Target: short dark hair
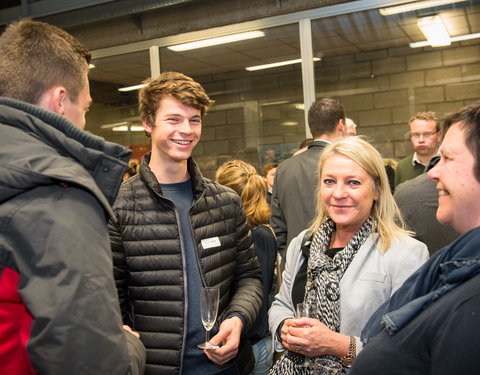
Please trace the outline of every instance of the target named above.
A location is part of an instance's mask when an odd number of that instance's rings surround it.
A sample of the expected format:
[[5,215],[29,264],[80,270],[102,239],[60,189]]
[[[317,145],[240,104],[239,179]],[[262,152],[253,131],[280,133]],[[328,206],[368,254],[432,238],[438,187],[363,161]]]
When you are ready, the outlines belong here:
[[215,102],[209,98],[201,84],[195,81],[191,78],[181,73],[175,72],[164,72],[157,77],[148,79],[143,82],[146,86],[142,87],[139,92],[139,110],[141,119],[151,126],[155,126],[155,116],[160,104],[160,100],[166,96],[170,96],[183,104],[200,110],[202,118],[208,110],[208,108]]
[[339,120],[343,120],[345,123],[345,111],[343,106],[338,100],[327,98],[323,98],[315,101],[311,106],[308,113],[308,121],[310,130],[314,138],[324,134],[330,134],[334,133]]
[[68,33],[52,25],[27,19],[9,25],[0,37],[0,95],[12,98],[33,104],[37,104],[44,93],[51,88],[57,85],[65,86],[69,99],[75,102],[80,92],[85,86],[85,78],[88,74],[88,70],[91,54],[78,40]]
[[471,152],[475,159],[474,174],[478,182],[480,182],[480,101],[473,104],[466,106],[455,112],[448,114],[444,121],[443,125],[444,135],[452,125],[458,123],[465,133],[465,143],[469,151]]

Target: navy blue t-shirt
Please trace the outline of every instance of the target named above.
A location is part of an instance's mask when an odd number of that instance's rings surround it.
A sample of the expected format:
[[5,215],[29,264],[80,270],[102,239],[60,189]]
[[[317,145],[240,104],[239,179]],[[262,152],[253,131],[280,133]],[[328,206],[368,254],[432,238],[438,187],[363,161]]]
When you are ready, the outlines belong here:
[[[186,297],[186,306],[187,310],[186,321],[187,336],[184,350],[183,365],[183,374],[193,374],[198,375],[199,373],[214,374],[222,373],[230,366],[218,366],[214,364],[207,358],[202,349],[197,348],[197,344],[205,342],[205,330],[201,321],[200,314],[200,290],[203,285],[196,248],[189,216],[189,210],[193,203],[193,195],[191,179],[181,183],[167,184],[160,184],[164,196],[172,201],[175,206],[183,250],[184,268],[185,266],[185,279],[187,284]],[[217,324],[210,332],[210,338],[217,334]]]

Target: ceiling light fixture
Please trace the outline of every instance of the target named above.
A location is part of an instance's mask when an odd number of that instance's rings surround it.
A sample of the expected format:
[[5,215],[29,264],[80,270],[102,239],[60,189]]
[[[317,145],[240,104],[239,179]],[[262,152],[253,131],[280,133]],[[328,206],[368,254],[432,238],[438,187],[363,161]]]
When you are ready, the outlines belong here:
[[391,15],[408,12],[422,9],[436,7],[455,3],[469,1],[467,0],[428,0],[426,1],[412,2],[395,6],[384,8],[380,8],[379,11],[381,15],[386,16]]
[[120,122],[105,124],[101,125],[100,128],[105,129],[107,129],[124,125],[128,125],[128,122],[126,121],[122,121]]
[[189,50],[207,47],[217,45],[226,44],[238,41],[252,39],[266,36],[264,32],[257,30],[259,31],[253,31],[235,34],[212,38],[197,41],[175,45],[167,47],[169,49],[176,52]]
[[[247,67],[245,69],[248,71],[254,71],[266,69],[283,66],[301,63],[302,59],[296,59],[292,60],[284,61],[273,63],[260,65]],[[320,61],[320,58],[313,58],[313,61]]]
[[129,126],[127,125],[123,125],[121,126],[117,126],[112,128],[111,130],[115,132],[122,132],[131,131],[133,132],[144,131],[144,130],[143,126],[139,125],[133,125]]
[[280,100],[282,101],[278,101],[263,103],[261,105],[262,107],[269,106],[273,106],[287,104],[291,102],[287,100]]
[[432,47],[447,46],[451,44],[450,36],[443,23],[441,18],[437,15],[435,16],[424,17],[417,20],[417,24],[429,43]]
[[[467,34],[458,36],[450,37],[451,43],[456,42],[468,40],[473,39],[480,38],[480,33],[475,33],[471,34]],[[410,48],[417,48],[431,46],[431,45],[429,41],[422,41],[418,42],[414,42],[409,44]]]
[[146,86],[146,84],[141,84],[137,85],[131,86],[119,88],[118,91],[125,92],[130,91],[137,90],[141,88]]
[[280,125],[287,126],[297,126],[298,124],[298,122],[296,121],[286,121],[284,122]]

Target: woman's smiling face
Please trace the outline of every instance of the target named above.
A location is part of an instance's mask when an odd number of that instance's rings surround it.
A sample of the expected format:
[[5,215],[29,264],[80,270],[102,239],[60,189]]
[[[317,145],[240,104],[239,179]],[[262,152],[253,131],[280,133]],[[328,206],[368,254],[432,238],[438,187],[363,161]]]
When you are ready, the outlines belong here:
[[375,188],[373,179],[368,172],[351,159],[340,154],[334,154],[326,160],[322,169],[320,190],[322,203],[327,214],[336,224],[337,230],[343,229],[354,232],[367,220],[371,212],[374,201],[379,198]]
[[480,225],[480,185],[474,175],[475,159],[473,155],[467,147],[465,143],[465,132],[462,128],[459,123],[455,123],[446,132],[441,148],[441,159],[434,168],[428,172],[429,177],[437,182],[437,189],[439,193],[438,201],[437,218],[441,223],[450,225],[458,232],[462,234]]

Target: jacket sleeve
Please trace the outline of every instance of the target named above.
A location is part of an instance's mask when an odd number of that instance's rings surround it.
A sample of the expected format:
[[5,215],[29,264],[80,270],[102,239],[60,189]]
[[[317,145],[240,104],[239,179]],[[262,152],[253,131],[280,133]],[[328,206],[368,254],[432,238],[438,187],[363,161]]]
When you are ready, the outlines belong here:
[[[72,375],[131,374],[137,369],[139,361],[137,356],[130,358],[122,325],[112,273],[112,263],[104,210],[90,193],[74,187],[53,187],[35,188],[35,198],[30,199],[17,210],[11,221],[12,236],[16,242],[12,252],[20,275],[19,294],[33,318],[27,348],[30,362],[39,374],[59,375],[68,373]],[[135,343],[137,354],[145,350],[139,339]]]
[[303,262],[303,258],[300,252],[301,244],[304,236],[304,232],[292,240],[288,248],[285,269],[282,274],[282,283],[278,294],[276,295],[268,314],[269,320],[269,326],[273,341],[273,347],[275,351],[283,351],[285,349],[277,336],[277,331],[280,324],[286,319],[295,318],[295,307],[293,306],[292,293],[293,283],[300,267]]
[[128,281],[129,275],[123,247],[123,244],[119,227],[120,223],[118,221],[114,222],[109,219],[108,226],[114,269],[113,273],[117,290],[122,318],[124,323],[132,327],[133,329],[133,321],[129,315],[130,307],[128,296]]
[[[406,238],[407,243],[400,241],[398,246],[403,250],[400,252],[392,252],[393,257],[389,259],[388,266],[389,277],[391,278],[391,294],[392,296],[405,281],[408,278],[429,259],[429,255],[427,247],[424,243],[409,237]],[[388,251],[386,255],[390,255]]]
[[247,332],[252,326],[257,316],[261,306],[263,293],[261,271],[259,263],[253,246],[251,233],[246,223],[246,218],[238,198],[235,204],[237,208],[236,219],[236,230],[237,258],[236,263],[234,293],[229,304],[222,315],[221,320],[236,314],[240,314],[245,324],[243,328],[243,332]]
[[270,224],[273,228],[276,236],[277,237],[278,251],[284,259],[286,250],[288,233],[286,221],[280,203],[278,193],[278,179],[281,178],[282,168],[278,167],[275,177],[272,191],[271,206],[271,211]]

